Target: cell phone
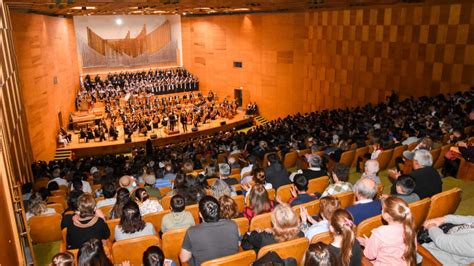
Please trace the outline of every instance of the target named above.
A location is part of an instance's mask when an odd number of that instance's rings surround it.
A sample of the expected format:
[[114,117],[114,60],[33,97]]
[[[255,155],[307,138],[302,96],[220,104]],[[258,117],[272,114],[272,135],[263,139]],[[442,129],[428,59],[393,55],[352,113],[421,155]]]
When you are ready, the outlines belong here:
[[173,262],[171,259],[165,259],[163,265],[166,266],[171,266]]

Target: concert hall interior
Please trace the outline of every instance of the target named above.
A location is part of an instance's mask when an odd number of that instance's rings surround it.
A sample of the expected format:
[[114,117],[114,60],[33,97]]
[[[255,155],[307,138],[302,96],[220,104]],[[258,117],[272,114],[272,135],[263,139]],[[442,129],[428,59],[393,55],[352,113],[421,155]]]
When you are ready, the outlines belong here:
[[211,1],[191,0],[0,0],[1,60],[0,79],[0,197],[0,265],[260,265],[267,262],[297,265],[474,265],[472,249],[474,205],[474,2],[467,0],[215,0]]

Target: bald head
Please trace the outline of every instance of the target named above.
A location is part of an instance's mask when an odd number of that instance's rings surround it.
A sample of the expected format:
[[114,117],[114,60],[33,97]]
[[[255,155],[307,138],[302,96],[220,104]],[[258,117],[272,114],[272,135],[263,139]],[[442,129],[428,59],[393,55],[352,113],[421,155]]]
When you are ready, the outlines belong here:
[[377,186],[374,180],[366,178],[362,178],[357,181],[353,188],[354,191],[358,200],[370,199],[374,198],[377,192]]
[[378,173],[379,169],[379,164],[377,160],[371,160],[373,159],[366,161],[365,166],[365,172],[367,176],[374,176]]

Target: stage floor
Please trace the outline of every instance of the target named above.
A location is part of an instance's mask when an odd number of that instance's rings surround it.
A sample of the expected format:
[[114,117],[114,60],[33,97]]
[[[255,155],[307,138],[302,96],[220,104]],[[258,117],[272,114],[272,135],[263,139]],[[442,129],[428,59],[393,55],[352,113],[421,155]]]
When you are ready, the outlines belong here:
[[[135,131],[131,138],[131,142],[126,143],[122,126],[118,126],[119,136],[117,140],[106,140],[102,142],[91,140],[87,143],[83,141],[79,142],[79,134],[72,133],[72,141],[65,147],[56,149],[59,151],[72,151],[76,157],[80,157],[104,154],[130,152],[133,147],[143,146],[153,133],[157,135],[157,139],[151,140],[154,146],[178,143],[194,138],[216,133],[222,130],[231,130],[236,127],[243,125],[252,121],[252,117],[246,117],[244,111],[239,111],[238,114],[231,119],[222,119],[212,120],[208,123],[203,125],[199,125],[198,131],[194,132],[191,131],[192,126],[188,124],[188,132],[184,133],[180,124],[179,127],[180,132],[177,134],[169,135],[165,133],[163,127],[148,132],[146,136],[140,135]],[[226,122],[226,125],[221,125],[222,120]]]

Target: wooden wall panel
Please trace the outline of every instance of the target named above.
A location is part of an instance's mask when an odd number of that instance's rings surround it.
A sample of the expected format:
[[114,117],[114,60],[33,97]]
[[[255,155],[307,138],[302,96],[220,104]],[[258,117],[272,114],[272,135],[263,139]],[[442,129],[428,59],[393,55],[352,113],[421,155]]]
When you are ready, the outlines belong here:
[[19,65],[19,76],[21,83],[21,90],[23,97],[23,102],[27,117],[27,125],[32,146],[34,160],[50,160],[54,158],[56,147],[56,137],[59,129],[58,112],[62,111],[63,124],[67,125],[68,114],[74,110],[74,103],[75,93],[79,87],[79,72],[74,28],[72,19],[44,16],[44,15],[12,13],[13,36]]
[[[471,3],[441,5],[399,5],[391,7],[378,7],[296,13],[243,15],[204,17],[182,17],[183,54],[184,66],[199,77],[204,91],[212,90],[223,96],[233,97],[233,89],[242,85],[245,102],[256,101],[265,117],[274,118],[293,113],[360,105],[370,102],[374,103],[382,101],[395,89],[403,97],[429,95],[466,90],[474,84],[474,9]],[[233,68],[233,61],[242,61],[243,68]]]

